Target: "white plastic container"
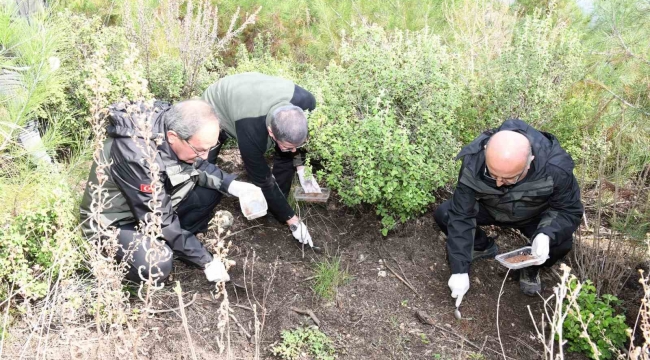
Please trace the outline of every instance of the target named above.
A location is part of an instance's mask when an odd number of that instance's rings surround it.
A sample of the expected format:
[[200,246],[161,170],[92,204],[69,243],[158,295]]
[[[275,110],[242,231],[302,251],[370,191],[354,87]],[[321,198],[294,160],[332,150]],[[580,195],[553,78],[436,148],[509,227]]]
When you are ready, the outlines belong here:
[[548,256],[543,259],[535,257],[531,258],[531,259],[519,262],[509,262],[508,259],[511,259],[517,256],[526,255],[532,255],[532,246],[527,246],[522,248],[502,254],[496,256],[495,259],[499,262],[504,266],[510,269],[514,270],[542,264],[548,259]]
[[315,202],[326,203],[330,195],[330,189],[325,187],[321,189],[321,193],[305,193],[301,186],[297,186],[294,190],[294,196],[295,200],[299,201],[308,202]]
[[241,210],[247,220],[251,220],[267,215],[268,205],[262,193],[260,192],[254,192],[241,195],[239,198]]

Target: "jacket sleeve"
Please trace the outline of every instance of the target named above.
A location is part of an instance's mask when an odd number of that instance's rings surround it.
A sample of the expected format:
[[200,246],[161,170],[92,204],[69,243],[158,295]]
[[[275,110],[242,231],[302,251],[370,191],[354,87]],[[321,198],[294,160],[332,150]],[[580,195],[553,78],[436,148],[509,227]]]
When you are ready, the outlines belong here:
[[[137,155],[141,153],[130,138],[117,138],[111,150],[111,156],[113,163],[110,169],[114,181],[119,188],[136,220],[143,222],[151,211],[148,204],[152,199],[152,194],[147,186],[151,184],[149,169],[142,156]],[[157,197],[160,204],[159,212],[162,220],[161,226],[164,240],[174,253],[202,268],[214,258],[212,256],[194,234],[182,229],[179,220],[172,207],[171,198],[166,192],[164,186],[160,186],[161,190]]]
[[261,188],[268,205],[269,210],[280,222],[285,222],[294,216],[295,212],[291,207],[278,185],[265,158],[266,146],[268,139],[268,134],[265,127],[258,129],[254,128],[260,120],[255,118],[243,119],[236,122],[237,138],[241,156],[248,176],[252,183]]
[[547,169],[549,173],[553,178],[554,185],[552,194],[549,200],[549,208],[543,213],[537,230],[532,239],[539,233],[543,233],[550,237],[550,245],[555,246],[564,241],[571,238],[573,233],[579,226],[584,210],[580,197],[580,190],[577,181],[573,173],[569,173],[553,165],[548,165]]
[[449,216],[448,225],[447,246],[450,266],[452,274],[468,273],[470,268],[472,252],[476,227],[476,216],[478,212],[478,204],[476,200],[474,190],[459,182],[452,197],[450,207],[448,213]]
[[197,184],[200,186],[220,191],[224,193],[228,193],[228,189],[231,183],[236,177],[235,175],[224,172],[218,167],[208,161],[201,160],[200,163],[194,165],[199,174]]

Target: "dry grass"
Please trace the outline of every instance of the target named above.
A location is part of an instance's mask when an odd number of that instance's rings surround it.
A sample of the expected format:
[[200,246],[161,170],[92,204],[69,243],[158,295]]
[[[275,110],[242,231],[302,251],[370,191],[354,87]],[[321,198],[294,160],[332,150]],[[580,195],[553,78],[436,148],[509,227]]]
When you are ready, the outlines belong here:
[[[138,46],[140,53],[145,55],[145,61],[148,77],[149,71],[150,56],[155,53],[153,48],[159,35],[166,39],[165,49],[157,49],[160,56],[167,51],[179,56],[183,65],[184,79],[183,97],[188,97],[192,95],[197,85],[199,75],[204,66],[214,55],[224,51],[230,43],[250,25],[254,24],[261,7],[251,14],[246,14],[242,23],[237,28],[237,23],[240,16],[240,8],[236,10],[232,17],[228,28],[224,34],[219,36],[218,8],[208,0],[189,1],[169,0],[161,1],[157,8],[149,8],[143,0],[139,0],[133,4],[125,2],[123,19],[126,29],[131,38]],[[182,6],[186,7],[183,15]]]

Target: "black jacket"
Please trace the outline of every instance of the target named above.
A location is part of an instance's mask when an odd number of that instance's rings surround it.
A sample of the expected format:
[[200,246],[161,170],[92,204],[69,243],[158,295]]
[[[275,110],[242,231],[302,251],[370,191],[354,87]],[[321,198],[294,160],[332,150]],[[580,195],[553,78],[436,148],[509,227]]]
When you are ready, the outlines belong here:
[[[145,220],[150,212],[149,203],[152,198],[151,170],[145,159],[144,149],[148,148],[157,151],[155,163],[158,170],[160,190],[157,195],[160,206],[159,211],[162,221],[162,236],[175,255],[202,267],[214,258],[204,247],[195,235],[181,228],[179,219],[174,210],[196,185],[221,191],[225,193],[235,177],[222,171],[214,165],[206,161],[190,164],[179,161],[166,140],[166,131],[162,117],[168,106],[159,106],[151,110],[141,106],[136,112],[140,114],[144,113],[151,122],[152,137],[144,140],[134,120],[134,115],[127,113],[125,104],[116,104],[109,107],[110,113],[106,139],[102,155],[106,160],[111,162],[104,188],[106,198],[111,206],[101,212],[102,225],[106,227],[113,226],[117,227],[127,224],[138,223]],[[92,184],[97,184],[96,164],[93,164],[82,202],[81,209],[82,230],[87,238],[92,238],[97,232],[96,225],[90,222],[93,203],[92,194]]]
[[[463,159],[457,187],[454,192],[449,212],[448,235],[447,246],[452,273],[467,273],[470,265],[476,225],[476,216],[479,202],[497,222],[510,225],[514,227],[540,221],[533,239],[539,232],[549,236],[551,246],[557,245],[559,241],[570,238],[579,225],[583,212],[578,183],[573,173],[574,163],[569,154],[562,149],[558,141],[553,135],[538,131],[521,120],[507,120],[499,128],[487,131],[461,150],[457,158]],[[490,137],[499,130],[511,130],[525,135],[531,143],[534,159],[529,170],[524,179],[518,181],[515,185],[498,187],[494,181],[484,177],[485,163],[484,147]]]

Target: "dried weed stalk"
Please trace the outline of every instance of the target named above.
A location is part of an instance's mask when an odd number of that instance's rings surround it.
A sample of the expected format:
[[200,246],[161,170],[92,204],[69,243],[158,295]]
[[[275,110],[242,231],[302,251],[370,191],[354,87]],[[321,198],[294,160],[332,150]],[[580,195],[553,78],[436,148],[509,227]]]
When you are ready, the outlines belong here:
[[[235,265],[235,262],[227,259],[228,253],[232,244],[231,240],[227,243],[223,240],[231,233],[228,229],[232,226],[234,219],[232,215],[227,211],[217,211],[215,215],[209,224],[209,236],[204,241],[208,249],[212,252],[215,259],[219,259],[224,263],[226,270]],[[230,320],[230,303],[224,282],[218,282],[215,286],[215,299],[222,299],[218,311],[218,319],[217,328],[219,332],[217,339],[217,345],[221,354],[227,349],[227,357],[231,358]]]
[[[244,263],[243,269],[244,269],[243,275],[247,299],[250,307],[253,309],[254,315],[254,324],[255,360],[261,359],[261,346],[262,336],[265,324],[266,317],[268,314],[268,309],[266,304],[268,296],[272,288],[276,273],[277,272],[278,260],[276,259],[273,264],[269,264],[269,268],[270,274],[267,279],[266,283],[263,288],[263,294],[261,303],[257,298],[254,289],[254,274],[256,254],[253,250],[252,259],[250,263],[249,281],[247,282],[246,276],[249,263],[249,254],[247,253]],[[249,291],[249,283],[250,285],[250,294]]]
[[[149,69],[149,56],[157,29],[164,33],[169,47],[178,51],[183,65],[184,75],[184,84],[183,97],[189,97],[197,85],[198,77],[206,61],[213,58],[214,54],[225,50],[227,45],[247,27],[255,23],[257,15],[261,9],[261,6],[253,14],[245,14],[243,23],[236,28],[240,13],[239,7],[232,17],[229,27],[223,35],[219,38],[219,31],[218,8],[209,0],[188,1],[170,0],[162,1],[156,9],[149,9],[143,0],[138,0],[135,4],[135,17],[129,1],[125,5],[125,21],[128,32],[138,45],[142,53],[146,54],[147,74]],[[185,13],[181,15],[181,8],[185,4]]]
[[[643,295],[637,319],[634,327],[634,331],[630,331],[629,335],[630,339],[629,358],[633,360],[650,360],[650,276],[644,276],[644,272],[641,268],[639,271],[640,277],[639,281],[642,285],[643,289]],[[634,345],[637,326],[639,328],[643,341],[640,347]],[[646,244],[650,245],[650,233],[646,235]],[[650,246],[649,246],[645,257],[650,259]]]
[[[590,191],[583,191],[583,196],[585,208],[590,211],[585,213],[584,224],[576,233],[576,245],[574,249],[572,263],[577,276],[581,279],[592,279],[599,295],[605,293],[616,295],[622,290],[626,282],[633,273],[634,266],[642,260],[642,253],[643,241],[636,241],[622,231],[617,230],[611,225],[622,222],[624,228],[629,226],[633,214],[642,213],[648,209],[643,209],[642,199],[647,199],[646,189],[643,185],[648,180],[648,171],[644,172],[637,181],[639,185],[636,194],[630,190],[623,191],[623,185],[618,181],[614,184],[608,182],[605,176],[605,170],[607,151],[602,151],[598,166],[598,178],[595,188]],[[621,169],[625,157],[621,153],[622,147],[617,139],[613,149],[616,153],[616,178],[621,179]],[[613,196],[611,200],[605,199],[610,193],[613,189]],[[595,212],[595,216],[591,215],[592,219],[587,220],[588,213]]]
[[[578,281],[570,273],[572,269],[565,264],[560,264],[560,281],[553,289],[553,294],[544,300],[544,311],[538,325],[529,306],[527,306],[531,319],[535,327],[537,338],[544,347],[544,360],[551,360],[564,359],[564,351],[563,347],[566,342],[563,335],[563,325],[569,313],[575,312],[583,330],[582,336],[586,339],[594,351],[594,354],[599,354],[597,347],[590,338],[587,332],[588,323],[584,323],[580,314],[580,308],[576,301],[582,287],[582,283]],[[572,281],[576,281],[576,287],[572,290],[568,284]]]
[[123,21],[126,31],[126,33],[130,40],[137,44],[141,54],[144,54],[146,77],[148,80],[150,77],[150,58],[152,50],[152,44],[155,25],[155,20],[147,6],[144,0],[137,0],[135,3],[135,14],[134,14],[132,1],[125,1],[123,7]]

